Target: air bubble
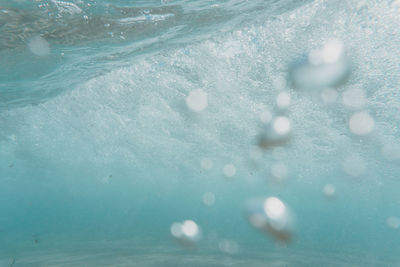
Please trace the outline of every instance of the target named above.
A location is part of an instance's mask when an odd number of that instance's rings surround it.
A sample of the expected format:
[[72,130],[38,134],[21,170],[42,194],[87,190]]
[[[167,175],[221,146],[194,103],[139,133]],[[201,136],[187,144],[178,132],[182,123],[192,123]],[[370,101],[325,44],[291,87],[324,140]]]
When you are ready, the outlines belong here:
[[223,171],[224,175],[227,177],[233,177],[236,173],[236,167],[232,164],[228,164],[224,166]]
[[261,122],[265,124],[271,123],[270,122],[272,119],[272,114],[271,112],[267,110],[263,110],[260,114],[259,117]]
[[321,93],[321,98],[324,103],[331,103],[335,102],[338,96],[338,94],[336,90],[332,88],[325,88]]
[[28,46],[29,50],[34,54],[38,56],[45,56],[50,54],[50,46],[48,42],[43,38],[39,36],[35,36],[37,37],[34,37],[29,41]]
[[221,251],[225,253],[231,254],[235,254],[238,253],[239,249],[239,248],[238,244],[234,241],[225,239],[221,239],[218,245],[218,246],[220,250]]
[[334,197],[336,192],[336,188],[335,186],[331,184],[328,184],[323,187],[323,193],[326,198],[332,198]]
[[364,107],[364,106],[366,103],[366,97],[364,92],[365,91],[359,88],[352,88],[354,89],[349,89],[344,92],[342,96],[343,104],[348,107],[358,109]]
[[392,1],[390,5],[391,7],[391,8],[399,10],[397,9],[400,9],[400,0],[395,0],[393,1]]
[[360,135],[366,135],[370,133],[373,130],[374,126],[374,119],[365,111],[361,111],[363,112],[358,112],[352,115],[349,121],[349,126],[350,130],[353,134]]
[[186,100],[187,107],[191,110],[195,112],[200,112],[204,110],[208,105],[208,97],[207,93],[200,89],[196,89],[196,90],[191,91],[187,97]]
[[285,135],[289,133],[290,129],[290,122],[288,118],[287,117],[279,116],[281,117],[277,117],[273,122],[273,128],[277,134],[281,135]]
[[204,193],[204,194],[202,198],[204,204],[208,206],[213,206],[215,202],[216,199],[214,194],[211,192],[208,192]]
[[277,97],[276,102],[279,109],[285,109],[290,105],[291,99],[290,94],[287,92],[281,92]]
[[212,160],[208,158],[205,158],[201,160],[201,167],[206,170],[210,170],[213,166],[213,164]]
[[286,80],[282,77],[276,77],[272,80],[272,84],[274,88],[278,90],[282,90],[285,89],[287,81],[286,83]]
[[343,164],[343,168],[346,174],[347,174],[354,177],[358,177],[364,175],[366,172],[366,166],[363,160],[358,156],[352,155],[354,156],[350,156],[347,158],[346,159]]
[[386,222],[388,227],[392,228],[393,229],[398,229],[400,226],[400,218],[393,216],[391,216],[387,218]]
[[399,160],[400,158],[400,144],[388,144],[383,146],[381,151],[384,157],[389,160]]
[[256,163],[261,163],[263,155],[262,152],[261,148],[260,148],[256,146],[250,149],[249,154],[250,158]]
[[279,163],[274,163],[271,167],[271,172],[272,176],[278,181],[281,181],[285,179],[288,174],[288,170],[285,164],[281,162],[277,162]]

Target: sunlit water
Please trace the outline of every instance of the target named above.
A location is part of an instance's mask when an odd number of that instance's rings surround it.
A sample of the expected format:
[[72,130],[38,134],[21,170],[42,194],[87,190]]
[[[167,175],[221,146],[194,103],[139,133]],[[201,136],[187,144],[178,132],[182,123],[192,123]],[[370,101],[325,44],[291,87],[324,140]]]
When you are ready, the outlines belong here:
[[257,0],[193,1],[186,0],[140,1],[82,0],[58,1],[0,0],[0,266],[400,266],[400,111],[400,1],[338,1]]

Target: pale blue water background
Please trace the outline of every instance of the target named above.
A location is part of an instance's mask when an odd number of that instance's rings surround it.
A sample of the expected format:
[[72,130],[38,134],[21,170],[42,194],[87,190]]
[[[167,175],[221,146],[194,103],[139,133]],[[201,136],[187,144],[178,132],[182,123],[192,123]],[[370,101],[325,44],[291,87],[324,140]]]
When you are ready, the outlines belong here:
[[[387,226],[387,219],[392,216],[400,217],[399,146],[400,10],[393,1],[240,1],[236,0],[216,1],[3,1],[0,8],[0,266],[400,266],[400,229]],[[275,81],[287,76],[287,66],[294,57],[316,47],[331,37],[341,38],[346,45],[354,69],[347,83],[339,89],[337,103],[325,105],[304,92],[288,87],[292,100],[289,112],[294,136],[281,150],[267,150],[257,162],[252,161],[249,152],[260,131],[259,113],[266,107],[272,107],[278,92]],[[251,228],[244,215],[243,204],[248,197],[277,195],[289,205],[296,218],[294,240],[286,246],[277,245],[270,237]],[[362,87],[367,94],[365,107],[376,121],[374,131],[365,138],[356,137],[348,130],[348,119],[354,111],[341,105],[341,93],[350,87]],[[196,250],[183,249],[171,238],[169,230],[172,222],[194,219],[204,232]],[[199,115],[189,113],[185,106],[185,97],[198,87],[208,92],[208,108]],[[360,158],[366,170],[360,177],[350,177],[344,170],[343,165],[348,155]],[[50,55],[37,56],[28,49],[29,40],[40,34],[50,45]],[[274,162],[285,162],[289,174],[281,185],[270,181],[270,168]],[[233,256],[218,249],[220,239],[234,240],[240,248]],[[330,201],[322,195],[324,184],[335,184],[336,197]],[[223,166],[230,163],[237,167],[237,175],[228,179],[223,176]],[[217,200],[210,208],[201,201],[204,192],[213,192]],[[210,170],[201,169],[202,158],[211,158],[214,164]]]

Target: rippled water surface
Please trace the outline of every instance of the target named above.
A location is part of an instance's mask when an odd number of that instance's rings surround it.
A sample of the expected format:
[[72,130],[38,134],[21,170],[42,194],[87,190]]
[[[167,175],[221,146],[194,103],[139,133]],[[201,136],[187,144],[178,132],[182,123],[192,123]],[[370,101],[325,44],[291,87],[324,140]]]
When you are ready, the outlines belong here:
[[0,266],[400,266],[400,135],[399,131],[400,39],[400,2],[385,0],[246,1],[234,0],[215,1],[163,0],[159,1],[59,0],[0,0]]

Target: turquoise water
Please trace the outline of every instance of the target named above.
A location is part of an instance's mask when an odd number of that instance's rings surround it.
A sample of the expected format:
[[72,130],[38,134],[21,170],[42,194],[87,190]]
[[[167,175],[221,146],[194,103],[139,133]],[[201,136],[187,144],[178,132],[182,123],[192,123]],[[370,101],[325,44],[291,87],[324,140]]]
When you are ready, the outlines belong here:
[[[140,1],[82,0],[56,1],[0,0],[0,266],[400,266],[400,135],[399,131],[400,37],[400,1],[322,1],[257,1],[192,1],[186,0]],[[286,213],[276,215],[248,204],[254,197],[280,200]],[[172,224],[192,220],[200,230],[195,238],[174,236]],[[268,220],[267,225],[259,225],[253,216],[258,211]],[[311,64],[314,55],[319,60],[321,51],[325,64]],[[281,121],[278,133],[271,134],[278,117]],[[339,59],[335,56],[342,44],[345,50]],[[281,225],[279,220],[290,218],[290,223]],[[295,77],[297,70],[305,80]],[[333,54],[323,52],[333,47]]]

